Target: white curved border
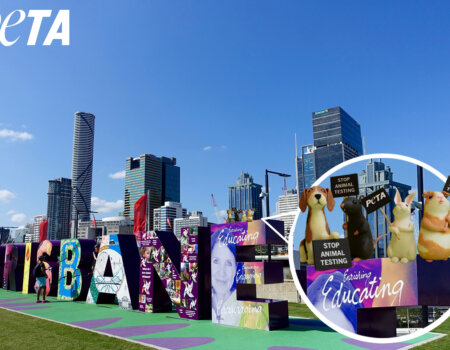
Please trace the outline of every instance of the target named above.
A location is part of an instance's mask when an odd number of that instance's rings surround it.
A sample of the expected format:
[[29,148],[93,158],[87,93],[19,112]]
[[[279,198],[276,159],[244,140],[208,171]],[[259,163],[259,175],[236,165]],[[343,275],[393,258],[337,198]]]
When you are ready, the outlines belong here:
[[[293,239],[295,228],[301,210],[298,210],[295,220],[290,232],[288,249],[290,269],[296,286],[300,294],[302,299],[318,318],[328,326],[334,330],[350,338],[361,341],[381,344],[394,343],[408,341],[425,334],[443,323],[450,315],[450,309],[446,312],[437,320],[423,329],[415,332],[411,334],[397,337],[385,338],[377,338],[364,336],[353,333],[343,329],[329,320],[317,310],[309,300],[305,292],[302,288],[299,282],[294,263],[293,254]],[[317,186],[323,181],[335,172],[351,164],[366,160],[380,158],[402,160],[420,166],[433,174],[445,183],[447,178],[444,175],[434,168],[425,163],[410,157],[395,154],[381,153],[379,154],[370,154],[351,159],[337,165],[328,171],[315,181],[312,186]]]

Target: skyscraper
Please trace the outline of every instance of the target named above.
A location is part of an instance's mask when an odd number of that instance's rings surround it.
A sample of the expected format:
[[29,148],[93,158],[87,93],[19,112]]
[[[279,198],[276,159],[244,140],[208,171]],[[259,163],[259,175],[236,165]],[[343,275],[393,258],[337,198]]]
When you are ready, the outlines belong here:
[[[393,200],[397,189],[398,189],[403,201],[407,195],[409,190],[411,190],[411,186],[400,183],[393,180],[393,173],[390,167],[385,165],[380,158],[380,161],[369,160],[366,165],[366,169],[359,174],[359,194],[362,196],[366,196],[383,187]],[[375,257],[387,257],[387,247],[390,241],[391,234],[388,230],[389,224],[379,210],[378,210],[366,215],[371,228],[372,234],[374,241],[377,237],[386,233],[388,235],[380,239],[375,250]],[[395,204],[391,202],[382,208],[392,223],[394,219],[393,212]]]
[[260,195],[262,190],[262,186],[253,182],[253,177],[247,173],[241,172],[240,176],[237,180],[236,185],[229,186],[229,207],[230,209],[234,208],[243,210],[254,209],[255,211],[253,217],[254,220],[262,218],[262,205]]
[[134,204],[140,197],[148,191],[150,208],[149,213],[150,229],[153,229],[153,210],[163,205],[165,201],[180,202],[180,169],[176,164],[176,158],[159,157],[149,154],[144,154],[136,158],[130,157],[126,159],[125,194],[124,215],[134,219]]
[[[299,204],[297,190],[295,189],[288,189],[284,195],[279,196],[279,200],[277,204],[278,210],[278,214],[282,214],[298,210]],[[291,228],[295,220],[296,215],[295,214],[289,215],[282,216],[278,219],[284,222],[284,236],[288,237]]]
[[95,117],[92,113],[76,112],[75,115],[73,152],[72,169],[72,219],[74,223],[71,227],[75,228],[79,220],[86,221],[90,220],[92,181],[93,158],[94,136]]
[[47,216],[43,214],[44,215],[38,215],[34,217],[33,227],[33,231],[31,239],[31,242],[38,242],[39,240],[39,227],[42,222],[46,220],[47,220]]
[[307,146],[302,146],[301,151],[301,156],[297,156],[297,163],[298,185],[298,192],[300,196],[304,189],[311,187],[315,180],[314,153],[314,145],[305,145]]
[[70,237],[69,227],[71,214],[71,208],[72,192],[71,179],[63,178],[54,179],[49,181],[48,200],[47,210],[48,226],[47,236],[49,240],[58,240],[68,238]]
[[317,179],[327,171],[339,163],[363,154],[361,131],[360,124],[349,115],[340,107],[336,107],[312,113],[313,122],[314,150],[314,157],[315,177]]

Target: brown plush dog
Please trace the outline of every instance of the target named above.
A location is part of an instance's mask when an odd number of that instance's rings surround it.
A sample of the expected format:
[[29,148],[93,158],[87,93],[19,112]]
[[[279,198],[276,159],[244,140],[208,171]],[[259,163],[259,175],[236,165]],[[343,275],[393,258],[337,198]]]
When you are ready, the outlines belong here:
[[314,259],[312,243],[313,240],[335,239],[340,238],[337,232],[330,233],[329,227],[326,219],[324,210],[325,206],[331,211],[333,210],[335,203],[331,190],[327,188],[323,188],[319,186],[315,186],[304,190],[300,199],[299,206],[302,212],[306,211],[307,207],[309,208],[305,233],[305,239],[301,241],[299,249],[300,257],[300,262],[306,262],[312,266],[314,263]]

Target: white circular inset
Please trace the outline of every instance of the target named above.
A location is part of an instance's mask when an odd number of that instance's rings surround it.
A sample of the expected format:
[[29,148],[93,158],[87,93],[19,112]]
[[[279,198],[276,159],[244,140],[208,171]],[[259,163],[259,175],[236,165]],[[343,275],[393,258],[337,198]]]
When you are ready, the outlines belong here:
[[[294,239],[294,232],[300,212],[299,208],[293,224],[290,231],[288,248],[290,268],[296,287],[300,294],[302,299],[313,313],[323,322],[332,329],[348,337],[359,341],[383,344],[402,342],[408,341],[425,334],[443,323],[450,315],[450,309],[445,312],[440,318],[421,330],[415,332],[411,334],[397,337],[385,338],[378,338],[363,336],[346,330],[335,324],[322,314],[310,301],[301,286],[297,276],[294,261],[294,249],[293,245]],[[386,154],[371,154],[358,157],[346,161],[337,165],[329,170],[314,182],[313,186],[318,186],[327,178],[337,171],[344,168],[349,165],[365,160],[380,158],[400,160],[417,165],[429,171],[445,183],[447,178],[444,175],[434,168],[425,163],[410,157],[394,154]]]

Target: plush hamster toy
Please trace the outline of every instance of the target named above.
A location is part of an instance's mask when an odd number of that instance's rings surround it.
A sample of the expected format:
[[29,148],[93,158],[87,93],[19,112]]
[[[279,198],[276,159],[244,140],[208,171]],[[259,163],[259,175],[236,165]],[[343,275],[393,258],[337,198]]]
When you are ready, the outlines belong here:
[[418,250],[421,257],[429,262],[436,260],[446,260],[450,255],[450,232],[449,225],[450,217],[449,213],[450,209],[450,203],[447,198],[449,194],[445,192],[433,192],[427,191],[422,195],[426,199],[424,209],[424,215],[421,223],[420,232],[418,243]]
[[414,238],[414,225],[411,219],[411,215],[412,209],[411,204],[415,196],[414,192],[410,194],[406,197],[405,202],[403,202],[397,189],[394,199],[396,205],[393,211],[395,219],[392,224],[388,228],[392,235],[387,251],[388,256],[390,257],[392,262],[396,263],[400,261],[401,263],[405,264],[409,261],[414,261],[416,257],[416,244]]

